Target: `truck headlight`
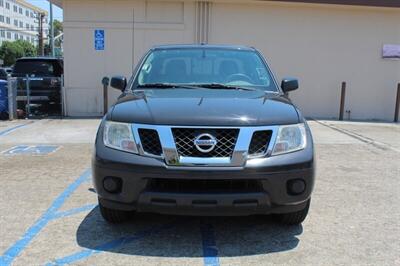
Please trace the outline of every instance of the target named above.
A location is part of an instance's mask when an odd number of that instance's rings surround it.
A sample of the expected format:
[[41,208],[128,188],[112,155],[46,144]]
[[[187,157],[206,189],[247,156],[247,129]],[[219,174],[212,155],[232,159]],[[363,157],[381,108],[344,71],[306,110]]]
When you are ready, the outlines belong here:
[[138,151],[135,140],[133,134],[131,124],[115,122],[107,121],[105,123],[103,135],[103,141],[105,146],[115,149],[132,153],[138,153]]
[[306,146],[306,132],[304,124],[297,124],[291,125],[280,126],[278,132],[277,137],[273,151],[271,155],[277,155],[281,154],[288,153],[304,149]]

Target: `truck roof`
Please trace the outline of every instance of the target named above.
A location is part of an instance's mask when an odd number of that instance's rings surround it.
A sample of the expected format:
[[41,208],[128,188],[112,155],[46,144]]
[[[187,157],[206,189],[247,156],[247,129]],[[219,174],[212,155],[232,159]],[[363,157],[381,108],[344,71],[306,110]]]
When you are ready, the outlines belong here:
[[50,61],[57,60],[63,60],[63,58],[57,57],[23,57],[16,60],[16,61],[35,60],[45,61],[46,60]]

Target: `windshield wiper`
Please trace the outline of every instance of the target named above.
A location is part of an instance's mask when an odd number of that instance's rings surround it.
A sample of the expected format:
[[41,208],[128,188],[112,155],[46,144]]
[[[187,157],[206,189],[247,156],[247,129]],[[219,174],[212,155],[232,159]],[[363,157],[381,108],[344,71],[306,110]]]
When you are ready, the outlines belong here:
[[148,83],[146,84],[138,85],[138,88],[153,88],[162,89],[177,88],[192,89],[196,89],[196,87],[182,84],[164,83]]
[[195,89],[201,88],[214,89],[222,89],[237,90],[256,91],[256,89],[237,86],[226,85],[224,84],[219,83],[199,84],[184,84],[164,83],[146,83],[148,84],[143,84],[138,86],[138,88],[150,88],[165,89],[174,88]]
[[198,87],[212,89],[223,89],[238,90],[255,91],[256,89],[249,88],[237,86],[227,85],[219,83],[211,83],[209,84],[197,84],[194,86]]

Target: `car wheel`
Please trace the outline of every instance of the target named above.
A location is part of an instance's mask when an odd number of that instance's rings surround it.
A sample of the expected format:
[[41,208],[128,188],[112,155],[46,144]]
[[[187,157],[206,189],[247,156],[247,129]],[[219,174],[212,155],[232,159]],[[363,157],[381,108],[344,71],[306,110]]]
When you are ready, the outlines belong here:
[[306,204],[305,208],[299,211],[288,213],[278,214],[275,216],[278,222],[282,224],[289,225],[298,225],[302,223],[305,219],[307,217],[310,205],[311,199],[309,199]]
[[112,209],[105,207],[99,202],[99,206],[100,212],[103,218],[108,222],[114,224],[122,223],[127,221],[130,220],[133,214],[133,212],[118,210]]

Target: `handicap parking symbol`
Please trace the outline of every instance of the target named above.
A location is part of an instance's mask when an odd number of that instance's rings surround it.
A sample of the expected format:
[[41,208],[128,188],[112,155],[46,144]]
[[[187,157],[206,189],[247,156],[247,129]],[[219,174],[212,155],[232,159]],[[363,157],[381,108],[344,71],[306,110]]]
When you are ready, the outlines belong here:
[[104,30],[96,29],[94,33],[94,43],[95,49],[96,51],[103,50],[104,50],[105,46],[105,32]]
[[60,146],[54,145],[17,145],[19,146],[12,147],[12,148],[2,152],[3,155],[47,155],[56,151],[60,148]]

